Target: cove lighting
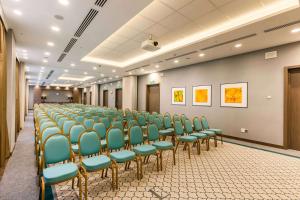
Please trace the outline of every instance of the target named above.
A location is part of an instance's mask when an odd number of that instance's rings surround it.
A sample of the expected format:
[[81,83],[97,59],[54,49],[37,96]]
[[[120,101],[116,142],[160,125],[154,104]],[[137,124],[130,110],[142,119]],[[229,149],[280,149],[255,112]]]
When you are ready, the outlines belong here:
[[161,66],[157,65],[156,64],[155,68],[159,68]]
[[47,45],[53,47],[54,45],[54,43],[52,42],[47,42]]
[[239,44],[234,45],[235,48],[239,48],[242,47],[242,44],[239,43]]
[[200,57],[204,57],[206,55],[204,53],[200,53],[199,56]]
[[117,71],[114,69],[111,71],[114,73]]
[[14,13],[15,14],[19,16],[23,15],[21,14],[23,13],[19,10],[15,10],[13,11]]
[[51,26],[51,30],[57,32],[61,31],[60,30],[60,28],[56,26]]
[[50,52],[45,52],[44,55],[49,56],[50,56]]
[[58,0],[58,1],[61,5],[68,6],[69,4],[69,0]]
[[300,28],[296,28],[292,30],[291,29],[291,33],[299,33],[300,32]]
[[174,63],[179,63],[179,60],[174,60]]

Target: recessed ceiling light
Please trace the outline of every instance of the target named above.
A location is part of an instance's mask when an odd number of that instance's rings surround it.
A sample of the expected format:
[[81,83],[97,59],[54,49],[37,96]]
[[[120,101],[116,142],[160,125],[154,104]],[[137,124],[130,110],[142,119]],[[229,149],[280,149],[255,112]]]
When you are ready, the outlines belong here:
[[100,74],[101,77],[104,77],[104,74]]
[[114,69],[111,71],[114,73],[117,71]]
[[66,69],[65,68],[64,72],[68,72],[70,70]]
[[200,53],[199,56],[200,57],[204,57],[206,55],[204,53]]
[[97,70],[97,67],[95,66],[94,65],[93,70]]
[[21,16],[22,14],[23,13],[19,10],[15,10],[13,11],[16,15]]
[[240,43],[234,45],[235,48],[238,48],[242,47],[242,44]]
[[157,63],[157,65],[155,65],[155,68],[159,68],[160,67]]
[[41,67],[42,70],[46,68],[45,67]]
[[51,26],[51,30],[57,32],[61,31],[60,30],[60,28],[56,26]]
[[59,3],[65,6],[69,5],[69,1],[67,0],[58,0]]
[[129,75],[132,75],[132,72],[129,72]]
[[73,63],[71,63],[70,66],[74,67],[76,65]]
[[174,60],[174,63],[179,63],[179,60]]
[[109,80],[112,80],[112,77],[109,77]]
[[47,45],[50,46],[54,46],[54,43],[52,42],[47,42]]
[[43,60],[44,63],[48,63],[48,60],[44,59]]
[[23,53],[27,53],[27,50],[25,49],[22,50]]
[[104,79],[104,83],[105,82],[108,80]]
[[45,52],[44,55],[49,56],[50,56],[50,52]]
[[103,81],[100,80],[97,82],[101,83]]
[[143,68],[140,69],[143,73],[144,69]]
[[115,78],[119,78],[118,74],[116,77],[115,75]]
[[292,30],[291,29],[291,33],[299,33],[300,32],[300,28],[296,28]]
[[86,75],[89,73],[85,72],[83,73]]

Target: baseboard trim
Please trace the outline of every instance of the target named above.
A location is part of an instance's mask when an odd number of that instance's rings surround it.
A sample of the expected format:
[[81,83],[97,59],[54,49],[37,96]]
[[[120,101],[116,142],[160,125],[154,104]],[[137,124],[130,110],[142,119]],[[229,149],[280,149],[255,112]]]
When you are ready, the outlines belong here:
[[247,139],[233,136],[228,135],[224,135],[223,133],[223,137],[231,139],[233,139],[246,142],[257,144],[271,147],[283,149],[287,149],[285,148],[283,147],[285,146],[279,145],[268,143],[263,142],[254,140]]

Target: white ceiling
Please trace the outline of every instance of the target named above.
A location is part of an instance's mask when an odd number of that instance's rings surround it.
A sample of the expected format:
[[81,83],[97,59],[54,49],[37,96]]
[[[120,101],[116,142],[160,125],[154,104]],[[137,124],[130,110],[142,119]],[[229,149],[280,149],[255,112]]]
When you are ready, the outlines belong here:
[[[56,83],[78,85],[80,81],[61,80],[57,79],[63,74],[83,78],[87,76],[93,76],[87,83],[98,81],[107,82],[118,80],[129,73],[140,75],[146,73],[154,72],[238,54],[300,40],[300,33],[296,34],[289,33],[293,28],[300,27],[300,23],[273,32],[265,33],[265,29],[295,21],[300,20],[298,0],[154,0],[151,4],[151,0],[130,0],[130,4],[123,0],[108,0],[104,7],[98,9],[94,4],[96,0],[74,0],[67,6],[63,6],[56,0],[26,0],[1,0],[6,19],[10,27],[15,31],[19,57],[22,61],[22,50],[26,49],[28,53],[28,60],[23,60],[30,68],[29,74],[34,84],[39,76],[41,66],[45,66],[40,81],[47,84]],[[85,16],[91,8],[99,10],[98,14],[62,62],[57,62],[57,60],[72,37]],[[155,38],[165,51],[150,53],[140,49],[141,42],[147,38],[150,33]],[[203,48],[245,36],[250,34],[256,34],[256,36],[202,51]],[[167,48],[193,35],[198,34],[195,42],[175,48]],[[177,58],[178,63],[173,63],[174,59],[167,59],[190,52],[195,53]],[[45,51],[51,52],[47,63],[42,63]],[[59,26],[61,31],[56,33],[50,30],[51,25]],[[52,16],[56,14],[64,16],[64,21],[57,20]],[[23,16],[18,16],[13,13],[14,9],[18,9],[23,12]],[[220,32],[210,31],[220,27],[223,28],[225,23],[227,29]],[[93,63],[81,62],[81,58],[92,58]],[[50,79],[44,79],[51,70],[55,70]],[[47,47],[47,40],[55,43],[54,47]],[[242,47],[237,49],[233,47],[237,43],[241,43]],[[227,26],[233,22],[240,25],[235,27]],[[93,70],[100,63],[102,64],[102,69]],[[120,69],[119,63],[128,63]],[[198,57],[199,53],[204,53],[205,57]],[[32,4],[36,9],[32,13]],[[76,66],[69,66],[72,62]],[[135,59],[136,62],[127,62]],[[101,62],[105,60],[111,63]],[[154,67],[159,64],[159,68]],[[68,72],[63,71],[68,68]],[[135,58],[143,58],[139,60]]]

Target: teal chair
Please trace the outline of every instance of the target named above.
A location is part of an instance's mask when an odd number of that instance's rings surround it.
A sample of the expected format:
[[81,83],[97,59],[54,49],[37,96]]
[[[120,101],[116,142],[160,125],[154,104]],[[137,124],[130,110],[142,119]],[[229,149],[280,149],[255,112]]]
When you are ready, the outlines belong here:
[[137,116],[137,120],[139,127],[140,125],[142,129],[146,129],[147,127],[147,123],[145,118],[143,114],[138,114]]
[[[157,171],[159,171],[159,152],[157,151],[155,146],[148,144],[144,144],[144,137],[142,129],[140,126],[132,126],[129,130],[128,134],[129,138],[129,145],[130,149],[132,149],[138,157],[144,157],[144,163],[148,163],[151,155],[155,155],[157,158]],[[141,177],[139,178],[142,178],[143,174],[142,172],[143,164],[141,161],[140,165]]]
[[162,170],[162,155],[163,151],[165,151],[169,150],[173,151],[173,162],[175,166],[175,151],[174,147],[172,143],[167,141],[160,141],[159,132],[159,131],[156,125],[154,124],[149,124],[147,128],[148,142],[150,144],[151,144],[157,148],[157,149],[160,153],[160,170]]
[[62,128],[63,130],[63,125],[64,121],[68,120],[68,118],[67,117],[63,117],[59,119],[57,123],[57,124],[61,130]]
[[221,142],[223,145],[223,131],[221,129],[211,128],[210,128],[207,120],[205,116],[203,116],[202,115],[201,120],[203,127],[203,129],[206,131],[213,131],[216,135],[221,137]]
[[83,198],[82,197],[81,176],[79,170],[77,166],[73,161],[74,159],[71,152],[71,146],[69,141],[67,137],[63,135],[59,134],[55,134],[48,137],[43,145],[42,150],[43,151],[42,155],[42,162],[41,160],[42,165],[41,188],[41,199],[44,200],[45,198],[45,186],[52,185],[67,181],[72,179],[72,188],[74,188],[74,179],[77,178],[79,187],[79,199]]
[[93,116],[92,118],[94,121],[94,123],[98,123],[100,119],[100,117],[98,116]]
[[[102,171],[102,179],[103,177],[104,172],[106,169],[106,177],[107,175],[107,171],[111,166],[111,162],[110,158],[105,155],[101,155],[101,144],[100,139],[98,135],[95,131],[90,131],[92,132],[85,132],[80,135],[78,144],[79,146],[79,155],[80,167],[80,171],[83,176],[85,180],[85,199],[87,199],[88,193],[87,184],[88,186],[88,174],[92,172],[101,171]],[[114,178],[114,170],[112,170],[112,175]]]
[[85,127],[83,125],[79,124],[72,126],[70,130],[70,140],[72,147],[71,147],[73,152],[76,154],[78,154],[79,149],[78,142],[80,134],[86,131]]
[[128,170],[130,165],[131,161],[135,161],[137,164],[137,178],[140,179],[141,171],[140,173],[140,168],[139,164],[141,160],[141,158],[136,156],[135,152],[128,150],[121,149],[125,147],[125,142],[123,132],[118,128],[110,128],[107,132],[106,136],[107,148],[107,155],[109,155],[112,161],[112,166],[115,170],[115,179],[113,182],[113,188],[118,188],[118,163],[125,163],[125,170]]
[[184,123],[185,125],[185,121],[188,119],[185,114],[181,114],[180,119],[183,125]]
[[189,119],[186,119],[184,125],[185,133],[192,136],[196,137],[199,140],[197,141],[198,147],[197,145],[198,149],[200,155],[201,151],[201,147],[200,144],[201,144],[200,140],[205,141],[206,141],[206,146],[208,151],[209,148],[208,147],[209,143],[208,145],[208,136],[206,134],[199,132],[194,132],[193,128],[192,123]]
[[76,119],[75,120],[80,123],[83,123],[84,119],[84,117],[82,116],[78,116],[74,118]]
[[108,129],[110,128],[110,121],[108,117],[102,117],[101,119],[100,117],[100,122],[104,124],[107,130]]
[[189,135],[185,135],[183,127],[180,120],[175,120],[174,125],[175,132],[176,136],[177,143],[176,144],[175,153],[177,150],[180,142],[183,142],[184,144],[184,150],[185,150],[187,146],[188,150],[188,154],[190,160],[191,157],[190,156],[190,145],[196,143],[197,143],[197,147],[198,153],[199,155],[199,146],[198,142],[197,137]]
[[72,120],[66,120],[65,122],[64,120],[63,127],[63,134],[69,136],[70,134],[70,130],[72,126],[76,124],[76,121]]
[[163,124],[163,122],[159,119],[161,118],[155,118],[154,121],[154,125],[155,123],[158,129],[159,129],[159,133],[163,138],[163,140],[165,140],[167,136],[172,136],[174,135],[174,131],[170,129],[164,129]]
[[94,120],[92,119],[85,119],[83,123],[85,127],[87,130],[91,130],[92,129],[94,124]]
[[98,135],[101,141],[101,148],[102,150],[106,149],[106,129],[104,124],[102,123],[95,123],[93,127],[93,130],[96,131],[96,132]]
[[56,125],[56,123],[52,121],[49,121],[45,122],[41,124],[40,123],[39,132],[42,133],[46,128],[51,127],[55,127]]
[[203,128],[201,122],[198,117],[195,117],[193,118],[194,130],[197,132],[203,133],[207,135],[208,139],[207,137],[208,143],[207,150],[209,150],[210,146],[210,138],[214,138],[215,147],[217,147],[217,140],[215,132],[206,130],[203,130]]
[[154,117],[155,119],[158,115],[158,113],[157,112],[152,112],[152,114]]
[[148,124],[154,123],[154,119],[155,117],[154,116],[150,114],[148,117]]
[[178,114],[174,114],[173,117],[173,123],[175,123],[175,121],[181,121],[181,119]]

